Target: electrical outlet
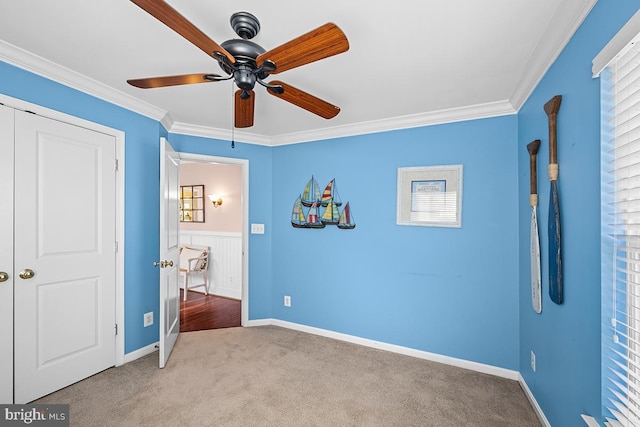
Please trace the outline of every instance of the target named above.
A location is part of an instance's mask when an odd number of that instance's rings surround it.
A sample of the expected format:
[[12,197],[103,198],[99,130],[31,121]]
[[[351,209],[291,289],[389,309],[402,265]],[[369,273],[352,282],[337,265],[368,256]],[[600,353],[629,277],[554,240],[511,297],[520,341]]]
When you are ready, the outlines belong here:
[[153,316],[153,312],[149,312],[144,314],[144,319],[143,323],[144,327],[147,327],[153,325],[154,321]]
[[536,356],[534,352],[532,350],[531,353],[531,368],[533,372],[536,372]]
[[284,298],[284,306],[287,307],[291,307],[291,297],[287,295],[285,295]]

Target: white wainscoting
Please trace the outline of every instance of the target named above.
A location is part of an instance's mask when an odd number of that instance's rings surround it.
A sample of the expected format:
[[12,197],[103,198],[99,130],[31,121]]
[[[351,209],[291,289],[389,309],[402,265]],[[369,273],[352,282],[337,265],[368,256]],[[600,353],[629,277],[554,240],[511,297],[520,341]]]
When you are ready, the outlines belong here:
[[[187,244],[207,246],[211,248],[208,273],[209,293],[225,297],[237,299],[242,299],[242,233],[191,231],[180,230],[180,244]],[[197,288],[192,291],[198,291],[204,288]]]

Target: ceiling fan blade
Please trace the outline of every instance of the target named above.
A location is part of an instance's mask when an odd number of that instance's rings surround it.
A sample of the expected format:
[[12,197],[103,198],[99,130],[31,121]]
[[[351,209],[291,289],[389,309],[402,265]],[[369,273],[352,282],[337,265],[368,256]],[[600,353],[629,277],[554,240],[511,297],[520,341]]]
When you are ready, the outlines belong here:
[[244,128],[253,126],[254,118],[255,96],[255,92],[252,90],[247,91],[250,97],[244,98],[242,96],[243,90],[237,90],[235,93],[235,128]]
[[340,112],[340,108],[305,92],[280,81],[273,81],[269,82],[269,86],[281,86],[284,92],[280,93],[268,87],[268,92],[273,95],[326,119],[330,119],[334,117]]
[[268,74],[275,74],[347,51],[349,47],[348,41],[342,30],[332,23],[328,23],[320,27],[258,56],[256,60],[259,67],[266,60],[272,61],[276,66],[275,70]]
[[234,63],[235,59],[231,54],[215,42],[163,0],[130,0],[135,4],[160,21],[202,50],[210,56],[216,51],[226,56],[230,63]]
[[[134,79],[127,80],[127,83],[133,86],[144,89],[181,85],[190,84],[205,83],[215,81],[216,78],[221,76],[214,74],[188,74],[186,75],[180,75],[157,77]],[[207,76],[212,77],[212,79],[206,79]]]

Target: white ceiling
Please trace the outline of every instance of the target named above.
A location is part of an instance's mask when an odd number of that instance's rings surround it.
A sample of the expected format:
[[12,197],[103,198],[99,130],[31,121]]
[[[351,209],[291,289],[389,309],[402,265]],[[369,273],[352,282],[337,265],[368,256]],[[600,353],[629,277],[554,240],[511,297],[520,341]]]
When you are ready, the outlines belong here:
[[[256,86],[255,126],[235,131],[235,139],[272,145],[507,114],[517,111],[597,0],[446,0],[434,1],[326,0],[315,2],[288,0],[168,0],[169,4],[219,44],[236,37],[228,21],[233,12],[246,11],[258,16],[262,31],[252,40],[269,50],[327,22],[336,23],[346,34],[351,48],[345,53],[278,74],[276,78],[341,107],[340,115],[328,121],[268,94],[264,88]],[[128,0],[0,0],[0,59],[163,121],[170,131],[230,139],[231,134],[233,89],[230,81],[143,90],[127,85],[126,79],[156,76],[195,73],[222,73],[217,62]]]

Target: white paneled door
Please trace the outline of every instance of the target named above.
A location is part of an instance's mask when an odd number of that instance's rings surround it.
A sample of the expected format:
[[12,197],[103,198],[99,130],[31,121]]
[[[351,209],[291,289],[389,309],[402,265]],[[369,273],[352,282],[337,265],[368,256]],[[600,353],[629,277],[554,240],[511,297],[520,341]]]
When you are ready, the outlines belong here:
[[115,137],[21,111],[15,111],[14,270],[14,403],[28,402],[115,365],[115,214]]
[[0,154],[0,199],[3,206],[0,210],[0,336],[2,340],[0,344],[0,404],[13,403],[13,345],[13,295],[13,212],[12,205],[13,201],[14,135],[13,131],[14,119],[14,110],[0,105]]
[[179,334],[180,325],[179,262],[180,251],[179,246],[179,202],[178,198],[179,182],[179,156],[164,138],[161,139],[160,174],[160,260],[157,264],[160,268],[160,332],[159,367],[164,368]]

